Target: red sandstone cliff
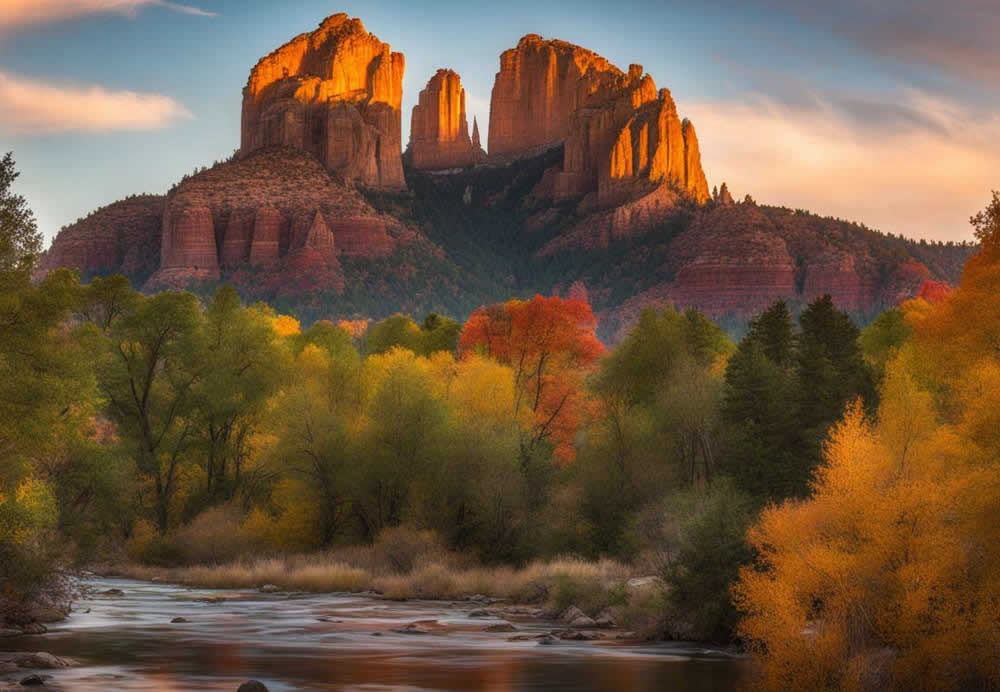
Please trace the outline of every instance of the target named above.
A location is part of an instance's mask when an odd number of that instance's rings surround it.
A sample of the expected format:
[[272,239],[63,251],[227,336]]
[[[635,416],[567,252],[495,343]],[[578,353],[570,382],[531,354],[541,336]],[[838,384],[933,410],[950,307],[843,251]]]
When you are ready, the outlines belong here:
[[391,52],[390,46],[366,31],[360,19],[353,19],[342,13],[325,19],[316,31],[299,36],[259,61],[252,71],[244,91],[241,136],[241,153],[246,154],[268,146],[285,146],[313,153],[332,171],[351,181],[367,186],[388,189],[405,189],[401,158],[401,100],[405,60],[403,54]]
[[576,111],[594,99],[608,97],[623,76],[620,70],[596,53],[563,41],[545,40],[533,33],[521,38],[516,48],[505,51],[500,57],[500,67],[492,90],[488,150],[492,159],[515,158],[557,145],[564,141],[569,131],[572,118]]
[[465,167],[485,160],[486,156],[478,141],[478,126],[474,127],[475,143],[470,139],[466,111],[466,95],[459,75],[454,71],[441,69],[429,80],[425,89],[420,92],[418,103],[413,109],[411,123],[410,151],[413,167],[418,169],[437,170]]
[[[198,280],[214,280],[231,271],[230,278],[260,293],[281,293],[320,289],[341,290],[344,284],[338,258],[343,256],[372,259],[392,253],[403,230],[396,220],[378,215],[356,192],[333,179],[318,160],[307,154],[287,149],[268,149],[212,168],[182,182],[167,197],[163,218],[160,268],[146,285],[149,290],[176,286],[181,287]],[[267,269],[265,278],[258,277],[250,285],[249,268]]]
[[120,201],[97,210],[84,219],[61,230],[39,262],[37,275],[42,276],[53,269],[65,267],[77,270],[85,277],[100,274],[122,273],[141,282],[159,267],[160,237],[164,204],[164,196],[142,195]]
[[547,41],[530,34],[501,56],[501,68],[495,79],[491,105],[490,158],[497,162],[528,155],[558,144],[564,144],[563,162],[547,171],[530,196],[533,203],[560,202],[579,198],[578,211],[582,218],[576,226],[540,253],[544,255],[573,247],[605,247],[610,238],[628,236],[662,222],[677,204],[676,191],[702,204],[710,198],[694,125],[681,119],[668,89],[657,89],[652,77],[634,63],[626,73],[591,51],[562,41]]

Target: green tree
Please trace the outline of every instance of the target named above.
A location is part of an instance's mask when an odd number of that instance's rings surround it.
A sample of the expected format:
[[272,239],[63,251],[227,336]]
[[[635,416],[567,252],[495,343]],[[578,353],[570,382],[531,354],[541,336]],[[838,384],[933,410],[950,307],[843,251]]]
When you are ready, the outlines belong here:
[[670,539],[664,576],[667,586],[666,595],[670,635],[690,639],[729,642],[740,615],[732,603],[729,588],[739,575],[740,568],[750,562],[753,555],[744,536],[756,514],[752,499],[725,478],[712,483],[707,493],[683,493],[669,500],[669,511],[677,518],[668,532]]
[[202,316],[197,299],[191,293],[165,292],[152,297],[140,297],[112,324],[108,334],[106,350],[98,369],[101,389],[108,401],[108,410],[130,452],[135,455],[139,472],[151,480],[153,487],[152,505],[157,526],[162,533],[169,528],[180,468],[194,438],[194,427],[191,412],[193,387],[204,375]]
[[250,454],[250,442],[267,410],[267,404],[281,383],[284,369],[283,356],[269,315],[257,309],[243,307],[235,290],[228,285],[219,290],[205,311],[198,367],[202,374],[192,385],[190,418],[194,426],[194,444],[200,449],[204,472],[204,494],[191,510],[195,512],[214,502],[231,499],[240,486],[245,463]]
[[23,196],[15,194],[11,189],[14,182],[19,176],[12,153],[6,153],[0,163],[0,272],[9,272],[16,269],[29,270],[35,259],[42,249],[42,235],[38,230],[34,215]]

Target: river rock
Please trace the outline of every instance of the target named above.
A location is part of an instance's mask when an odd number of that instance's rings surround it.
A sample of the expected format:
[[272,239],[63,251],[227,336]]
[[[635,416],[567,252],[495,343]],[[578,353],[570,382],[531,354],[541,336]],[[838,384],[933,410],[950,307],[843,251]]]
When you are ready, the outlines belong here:
[[49,669],[57,669],[69,667],[75,663],[70,659],[59,657],[46,652],[20,652],[12,654],[12,659],[20,668]]
[[474,618],[482,618],[491,616],[490,612],[484,609],[477,609],[469,612],[469,617]]
[[610,612],[606,610],[599,614],[597,618],[595,618],[595,626],[606,629],[614,628],[616,624],[613,617]]
[[586,617],[586,614],[576,606],[571,606],[565,610],[559,618],[560,621],[569,624],[581,617]]
[[23,633],[27,635],[39,635],[47,633],[47,627],[39,622],[32,622],[23,626],[22,629]]
[[25,687],[38,686],[45,686],[45,681],[41,676],[37,675],[30,675],[20,680],[20,685]]
[[171,621],[172,624],[180,624],[189,622],[187,619],[181,616],[176,616],[178,617],[174,617]]
[[262,683],[256,680],[251,680],[241,684],[237,691],[238,692],[268,692],[268,688]]
[[570,627],[577,629],[589,629],[597,626],[595,620],[585,615],[576,618],[569,622]]
[[30,610],[29,615],[35,622],[48,624],[58,622],[65,620],[68,615],[68,610],[59,607],[39,605],[34,607]]
[[121,590],[116,588],[112,588],[104,591],[99,594],[100,595],[112,597],[120,597],[124,596],[124,592]]
[[265,584],[258,589],[262,593],[267,593],[267,594],[280,592],[281,588],[273,584]]
[[483,629],[484,632],[512,632],[517,631],[515,626],[508,622],[503,622],[501,623],[493,624],[488,626]]

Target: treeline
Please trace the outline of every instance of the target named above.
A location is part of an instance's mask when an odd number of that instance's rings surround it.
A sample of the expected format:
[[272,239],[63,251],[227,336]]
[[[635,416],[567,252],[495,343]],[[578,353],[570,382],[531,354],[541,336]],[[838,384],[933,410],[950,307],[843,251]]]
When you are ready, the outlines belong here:
[[18,319],[4,341],[8,458],[1,509],[12,523],[4,541],[5,562],[19,567],[10,584],[21,597],[31,599],[43,576],[67,554],[81,561],[129,559],[153,565],[212,563],[259,555],[306,552],[374,542],[384,531],[402,526],[433,531],[450,550],[490,563],[522,564],[535,558],[572,554],[590,558],[614,557],[660,573],[671,586],[661,628],[677,636],[726,639],[735,621],[728,586],[750,555],[743,533],[766,501],[805,494],[823,433],[855,396],[871,397],[871,375],[862,358],[853,324],[824,297],[802,312],[797,329],[781,303],[761,317],[738,347],[697,311],[647,310],[626,340],[610,354],[594,335],[596,320],[584,300],[536,297],[480,308],[463,324],[432,314],[420,323],[399,315],[372,325],[318,323],[308,328],[262,304],[245,307],[228,286],[203,305],[192,293],[139,294],[120,276],[80,285],[69,272],[56,272],[36,287],[25,279],[4,293]]

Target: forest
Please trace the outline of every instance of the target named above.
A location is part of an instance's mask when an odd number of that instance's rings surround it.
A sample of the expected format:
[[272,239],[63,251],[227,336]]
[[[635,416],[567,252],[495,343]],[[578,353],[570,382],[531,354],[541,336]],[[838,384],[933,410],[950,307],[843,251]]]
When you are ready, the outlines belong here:
[[[491,590],[518,600],[580,606],[593,616],[610,607],[644,636],[735,643],[755,656],[757,684],[766,689],[996,689],[1000,684],[996,650],[1000,635],[1000,333],[1000,194],[971,221],[982,249],[967,263],[960,285],[932,302],[917,298],[885,312],[862,330],[825,295],[796,314],[781,301],[755,317],[739,342],[694,310],[647,309],[621,343],[610,349],[598,339],[593,310],[581,297],[538,296],[479,307],[463,323],[442,315],[304,325],[264,304],[245,305],[229,286],[205,301],[187,292],[139,293],[121,275],[82,282],[65,269],[31,281],[42,240],[26,202],[10,190],[17,171],[9,154],[0,173],[0,616],[14,623],[36,602],[61,598],[77,570],[99,565],[141,575],[165,569],[180,579],[221,582],[270,564],[331,578],[339,586],[430,597]],[[658,587],[640,598],[612,576],[656,574]]]

